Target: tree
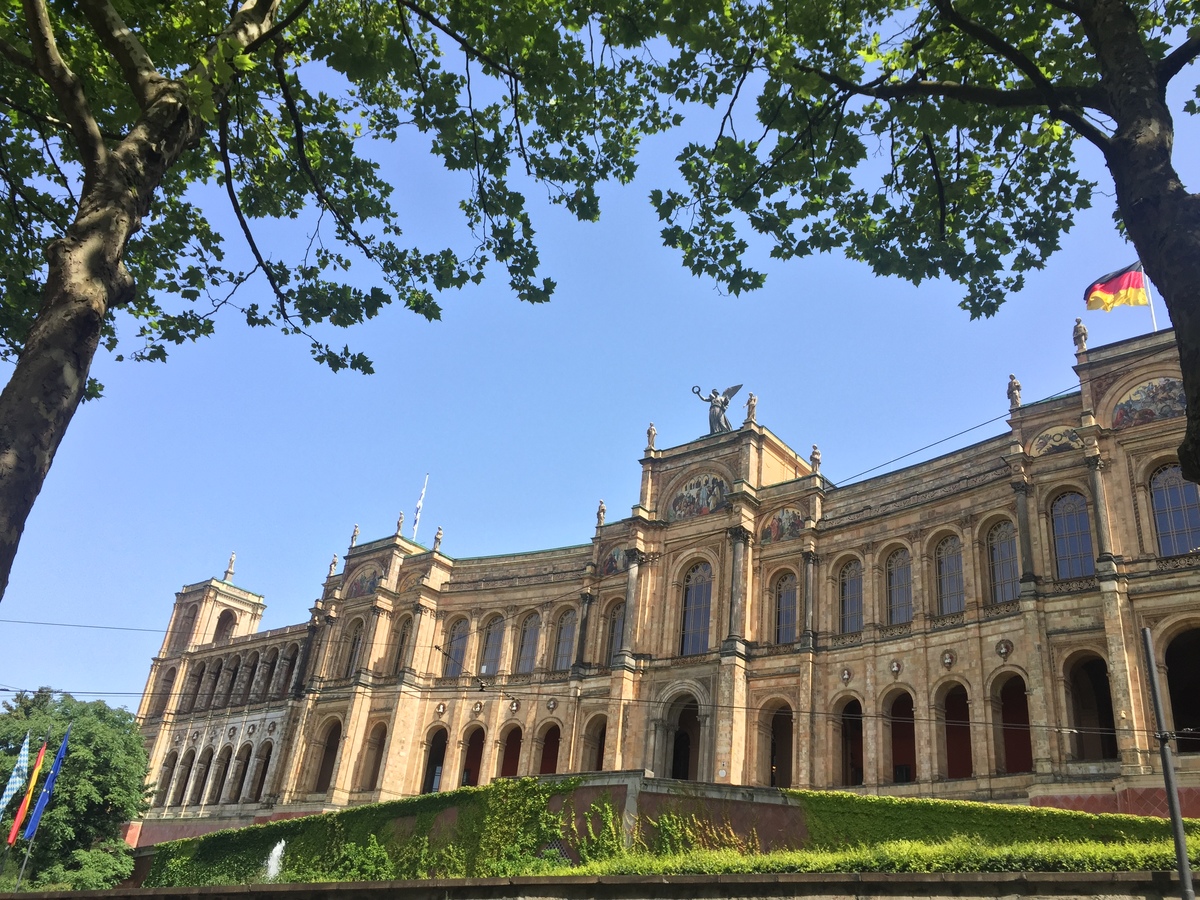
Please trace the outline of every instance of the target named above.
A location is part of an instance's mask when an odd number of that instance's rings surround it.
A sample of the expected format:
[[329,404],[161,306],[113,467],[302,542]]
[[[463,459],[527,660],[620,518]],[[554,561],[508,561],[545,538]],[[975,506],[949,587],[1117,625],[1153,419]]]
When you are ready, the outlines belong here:
[[[712,275],[734,293],[761,285],[764,276],[743,263],[747,243],[738,231],[746,225],[771,240],[774,256],[787,259],[837,248],[882,275],[898,275],[916,284],[942,274],[966,287],[962,305],[974,317],[993,314],[1008,294],[1022,289],[1025,272],[1042,267],[1096,187],[1079,175],[1074,146],[1082,139],[1100,150],[1113,181],[1119,222],[1161,294],[1174,324],[1187,398],[1187,433],[1178,453],[1187,478],[1200,481],[1200,196],[1187,191],[1172,163],[1174,128],[1166,87],[1200,52],[1200,7],[1192,0],[1049,0],[1017,4],[975,0],[703,0],[667,7],[661,28],[676,50],[663,81],[676,100],[705,103],[722,114],[715,141],[689,145],[679,158],[686,189],[653,193],[666,243],[679,249],[692,272]],[[1104,271],[1081,273],[1081,289]],[[1194,98],[1183,109],[1196,114]]]
[[[121,827],[145,811],[148,762],[145,747],[131,712],[110,707],[102,701],[86,702],[43,688],[32,694],[22,692],[4,702],[0,720],[0,777],[7,780],[27,731],[30,735],[30,766],[41,739],[50,738],[42,776],[43,780],[69,722],[73,723],[67,753],[38,829],[30,859],[30,874],[52,883],[70,883],[77,887],[108,887],[132,872],[132,855],[121,839]],[[5,835],[18,802],[14,801],[6,817]]]
[[[576,5],[566,0],[427,0],[381,4],[344,0],[247,0],[239,7],[210,0],[176,5],[114,0],[13,0],[0,18],[0,260],[0,356],[16,364],[0,399],[0,593],[6,584],[24,524],[78,403],[102,388],[88,375],[98,345],[116,352],[120,328],[133,328],[133,359],[163,360],[170,346],[211,333],[216,315],[227,306],[252,326],[273,326],[309,339],[314,358],[334,368],[372,369],[365,355],[326,344],[321,328],[362,323],[393,301],[431,319],[439,315],[434,293],[480,280],[489,262],[501,263],[517,297],[534,303],[548,299],[554,283],[539,276],[533,227],[517,180],[532,179],[581,220],[598,215],[597,181],[631,179],[637,140],[671,122],[654,98],[649,60],[631,52],[643,36],[618,0]],[[469,175],[470,187],[461,203],[472,240],[464,252],[404,246],[392,192],[374,157],[406,127],[425,135],[446,168]],[[312,241],[289,258],[273,258],[255,236],[254,221],[310,215]],[[207,185],[225,193],[250,261],[244,268],[227,261],[223,238],[209,223],[202,194]],[[370,262],[380,287],[358,288],[346,270]],[[240,299],[251,277],[266,288],[267,302]]]

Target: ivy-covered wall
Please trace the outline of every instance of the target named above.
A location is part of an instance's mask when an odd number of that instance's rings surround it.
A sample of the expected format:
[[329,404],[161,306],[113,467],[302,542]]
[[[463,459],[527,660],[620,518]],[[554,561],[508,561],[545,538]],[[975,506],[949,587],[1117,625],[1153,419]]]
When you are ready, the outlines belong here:
[[144,884],[148,887],[244,883],[264,880],[267,856],[282,839],[285,843],[278,880],[290,882],[346,881],[443,877],[483,877],[528,874],[562,861],[561,854],[544,853],[561,839],[561,817],[549,812],[549,801],[554,795],[572,792],[577,781],[541,782],[535,779],[500,780],[483,788],[469,788],[210,834],[203,837],[157,845],[151,870]]

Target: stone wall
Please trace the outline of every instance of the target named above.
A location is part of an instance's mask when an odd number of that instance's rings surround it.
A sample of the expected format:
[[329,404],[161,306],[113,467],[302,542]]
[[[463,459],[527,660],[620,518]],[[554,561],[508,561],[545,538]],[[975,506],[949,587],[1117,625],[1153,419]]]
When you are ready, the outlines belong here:
[[943,900],[1000,900],[1015,897],[1037,896],[1043,900],[1165,900],[1179,895],[1179,884],[1173,873],[905,873],[807,874],[789,873],[753,875],[706,875],[662,877],[629,876],[430,880],[426,881],[151,889],[118,892],[92,891],[0,894],[0,898],[83,900],[90,897],[128,896],[153,900],[355,900],[774,900],[778,898],[805,898],[809,900]]

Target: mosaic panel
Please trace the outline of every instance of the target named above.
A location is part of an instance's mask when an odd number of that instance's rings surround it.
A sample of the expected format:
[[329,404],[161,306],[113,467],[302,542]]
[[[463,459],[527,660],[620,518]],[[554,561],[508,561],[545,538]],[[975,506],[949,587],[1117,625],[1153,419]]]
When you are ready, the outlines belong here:
[[374,592],[380,580],[380,571],[372,566],[360,568],[349,583],[349,587],[346,594],[347,600]]
[[601,560],[600,571],[601,576],[606,576],[613,575],[625,570],[625,554],[623,548],[614,548]]
[[761,533],[760,540],[762,545],[792,540],[801,537],[805,515],[802,510],[794,508],[786,508],[779,511],[768,520]]
[[1116,430],[1162,419],[1167,419],[1185,415],[1185,396],[1182,383],[1177,379],[1162,376],[1137,385],[1118,402],[1114,410],[1112,426]]
[[1066,451],[1083,449],[1083,442],[1075,430],[1068,426],[1054,426],[1043,431],[1030,443],[1029,456],[1034,457]]
[[726,497],[728,489],[723,479],[714,474],[704,474],[696,477],[687,482],[675,495],[668,507],[668,521],[679,521],[709,514],[727,508],[729,503]]

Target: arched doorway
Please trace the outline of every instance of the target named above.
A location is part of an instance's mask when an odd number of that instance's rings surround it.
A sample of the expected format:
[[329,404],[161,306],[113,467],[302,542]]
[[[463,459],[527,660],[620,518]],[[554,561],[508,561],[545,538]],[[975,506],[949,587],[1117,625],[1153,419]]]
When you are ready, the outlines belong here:
[[313,789],[315,793],[326,793],[331,785],[342,736],[342,728],[340,720],[334,719],[326,728],[319,767]]
[[246,742],[240,749],[235,759],[234,768],[235,776],[224,801],[232,804],[241,803],[244,787],[248,776],[251,763],[252,745]]
[[461,781],[461,786],[477,786],[480,782],[480,773],[484,743],[484,730],[481,726],[477,726],[470,731],[466,743],[466,750]]
[[584,734],[582,771],[604,771],[604,758],[607,733],[607,717],[603,715],[597,715],[588,721]]
[[1166,656],[1168,691],[1179,753],[1200,753],[1200,629],[1193,629],[1177,635],[1167,647]]
[[179,766],[175,789],[172,796],[171,805],[178,806],[183,804],[195,759],[195,753],[194,749],[189,749],[185,754]]
[[503,742],[503,749],[500,772],[500,777],[517,777],[523,738],[522,729],[518,726],[514,726],[507,734]]
[[214,766],[213,773],[210,779],[211,788],[207,800],[211,804],[221,803],[222,794],[229,771],[233,750],[232,745],[227,745],[221,752]]
[[424,775],[422,781],[421,793],[429,793],[436,792],[440,789],[448,738],[447,731],[439,726],[427,742],[426,761]]
[[551,725],[545,732],[543,736],[541,754],[539,764],[539,774],[553,774],[557,772],[558,761],[561,738],[560,728],[556,725]]
[[252,802],[260,802],[263,798],[263,794],[267,781],[272,755],[273,745],[269,741],[261,745],[256,755],[256,769],[248,799]]
[[893,695],[885,709],[884,725],[889,733],[884,745],[890,755],[890,764],[887,771],[882,774],[894,784],[912,783],[917,780],[914,703],[911,695],[904,689]]
[[759,782],[764,785],[788,789],[792,784],[793,732],[794,722],[792,709],[785,701],[769,705],[761,711],[759,725]]
[[178,759],[178,754],[175,750],[168,755],[162,767],[153,805],[157,807],[165,806]]
[[973,768],[969,706],[969,698],[965,687],[960,684],[954,684],[945,691],[941,705],[943,717],[944,776],[948,779],[970,778],[973,773]]
[[374,791],[377,787],[384,754],[384,748],[387,736],[387,725],[383,722],[378,722],[371,730],[364,744],[362,753],[363,759],[360,774],[359,790],[366,791]]
[[1096,654],[1084,654],[1071,661],[1066,670],[1065,686],[1071,718],[1070,756],[1078,760],[1116,759],[1118,755],[1113,709],[1106,662]]
[[677,700],[672,708],[673,714],[669,720],[673,726],[670,730],[669,758],[669,770],[671,778],[682,780],[700,780],[700,732],[699,709],[697,701],[689,695]]
[[1020,675],[1014,674],[995,683],[993,687],[993,703],[998,713],[995,718],[998,731],[996,743],[996,764],[997,774],[1013,774],[1033,771],[1033,764],[1028,701],[1025,682]]
[[842,786],[855,786],[862,785],[864,780],[863,725],[863,712],[861,702],[853,697],[844,703],[836,721],[837,740],[835,744],[839,749],[839,763],[836,783]]

